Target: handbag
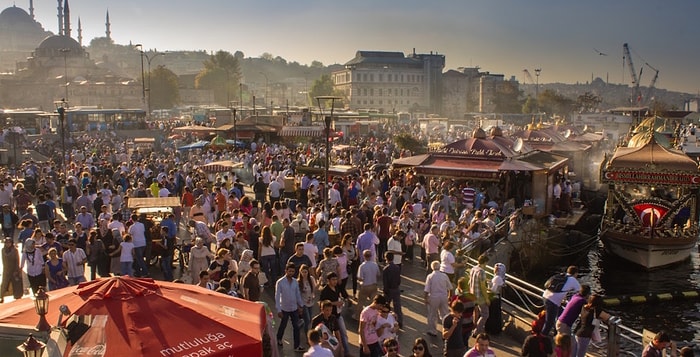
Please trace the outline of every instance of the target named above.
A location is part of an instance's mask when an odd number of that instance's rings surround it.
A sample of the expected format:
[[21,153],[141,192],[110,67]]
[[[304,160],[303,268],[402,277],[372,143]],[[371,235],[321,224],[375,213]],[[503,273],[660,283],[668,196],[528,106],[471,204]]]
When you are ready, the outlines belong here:
[[262,285],[266,284],[268,281],[268,279],[265,273],[263,272],[259,272],[258,276],[259,284]]
[[593,329],[592,333],[591,338],[592,341],[598,343],[602,341],[602,338],[600,332],[600,320],[596,318],[595,317],[592,321]]

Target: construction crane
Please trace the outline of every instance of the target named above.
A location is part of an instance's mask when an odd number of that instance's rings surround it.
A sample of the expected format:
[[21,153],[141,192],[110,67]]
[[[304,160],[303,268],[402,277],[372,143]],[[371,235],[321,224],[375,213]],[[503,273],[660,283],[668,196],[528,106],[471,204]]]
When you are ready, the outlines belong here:
[[645,62],[645,65],[655,72],[655,73],[649,86],[647,90],[646,97],[643,99],[648,102],[651,101],[653,92],[655,88],[655,85],[659,75],[659,70],[658,70],[649,64],[649,63]]
[[[644,65],[641,67],[638,76],[635,71],[633,63],[630,49],[627,43],[623,43],[623,76],[624,74],[624,67],[627,63],[632,78],[633,92],[632,100],[639,104],[648,104],[652,97],[659,74],[659,70],[655,68],[643,59],[640,55],[635,52],[635,54],[639,59],[643,61]],[[641,96],[640,85],[644,67],[645,66],[654,71],[654,75],[648,87],[644,97]]]
[[523,72],[531,84],[535,84],[535,81],[530,73],[528,69],[524,69]]
[[633,94],[632,99],[638,102],[641,102],[641,99],[639,87],[640,82],[643,71],[643,66],[640,70],[639,76],[635,71],[633,62],[629,47],[627,43],[623,43],[623,75],[624,73],[625,62],[630,72],[632,82],[633,90]]

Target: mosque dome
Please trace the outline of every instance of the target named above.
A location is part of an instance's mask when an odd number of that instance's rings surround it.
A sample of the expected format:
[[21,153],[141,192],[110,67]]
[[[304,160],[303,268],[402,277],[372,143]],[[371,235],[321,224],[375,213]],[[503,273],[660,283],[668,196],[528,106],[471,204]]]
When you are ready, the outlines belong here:
[[46,38],[41,42],[36,50],[36,55],[43,57],[61,57],[65,55],[68,57],[79,57],[83,56],[84,50],[80,44],[74,39],[70,37],[61,35],[54,35]]
[[5,25],[11,26],[21,24],[32,24],[35,22],[28,13],[24,10],[16,6],[12,6],[5,9],[0,13],[0,24]]

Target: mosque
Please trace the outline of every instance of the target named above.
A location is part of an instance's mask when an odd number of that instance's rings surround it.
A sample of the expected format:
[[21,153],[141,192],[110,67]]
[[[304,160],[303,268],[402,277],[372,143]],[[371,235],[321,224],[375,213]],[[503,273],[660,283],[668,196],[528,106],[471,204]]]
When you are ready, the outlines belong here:
[[[0,73],[0,107],[11,108],[35,108],[47,111],[53,111],[55,101],[65,98],[71,106],[92,106],[110,108],[139,108],[143,106],[141,83],[126,76],[120,75],[103,66],[98,66],[83,47],[81,22],[78,18],[77,40],[72,37],[69,0],[58,0],[58,34],[47,31],[34,18],[33,0],[29,0],[29,13],[15,5],[0,12]],[[106,16],[106,39],[111,42],[109,12]]]

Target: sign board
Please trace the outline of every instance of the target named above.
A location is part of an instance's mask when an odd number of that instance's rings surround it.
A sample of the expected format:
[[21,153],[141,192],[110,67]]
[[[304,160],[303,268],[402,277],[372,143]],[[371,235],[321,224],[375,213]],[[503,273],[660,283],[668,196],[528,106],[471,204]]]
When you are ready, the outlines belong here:
[[675,185],[691,185],[695,186],[700,185],[700,175],[684,173],[668,173],[656,172],[634,171],[606,171],[601,175],[604,182],[620,182],[631,183],[652,184]]

